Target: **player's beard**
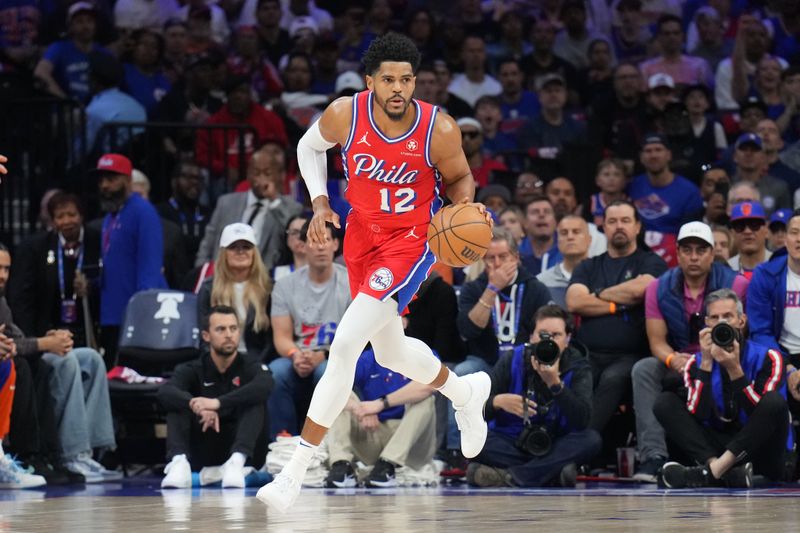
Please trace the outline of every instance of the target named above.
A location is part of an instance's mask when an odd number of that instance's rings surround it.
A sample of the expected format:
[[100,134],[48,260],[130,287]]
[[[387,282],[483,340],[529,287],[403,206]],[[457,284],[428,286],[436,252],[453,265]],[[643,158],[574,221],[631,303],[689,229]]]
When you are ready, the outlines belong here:
[[[399,121],[403,119],[408,108],[410,101],[403,99],[404,104],[401,112],[397,113],[391,112],[389,109],[389,99],[382,102],[378,102],[385,113],[391,120],[395,121]],[[403,98],[398,95],[393,95],[390,99]]]

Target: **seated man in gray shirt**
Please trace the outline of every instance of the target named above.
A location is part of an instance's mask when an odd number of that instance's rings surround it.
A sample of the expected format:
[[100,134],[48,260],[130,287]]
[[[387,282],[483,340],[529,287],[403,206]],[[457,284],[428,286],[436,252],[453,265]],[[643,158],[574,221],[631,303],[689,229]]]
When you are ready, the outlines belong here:
[[579,263],[588,257],[589,248],[592,241],[587,222],[577,215],[567,215],[562,218],[557,227],[558,248],[563,260],[552,267],[538,274],[536,278],[548,288],[553,301],[561,308],[566,308],[566,291],[571,279],[572,273]]

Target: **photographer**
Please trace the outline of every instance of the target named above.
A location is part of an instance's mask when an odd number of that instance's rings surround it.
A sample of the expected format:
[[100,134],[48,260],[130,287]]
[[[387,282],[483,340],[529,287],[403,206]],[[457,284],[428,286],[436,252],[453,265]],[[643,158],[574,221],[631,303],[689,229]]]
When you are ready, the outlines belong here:
[[700,351],[688,360],[683,374],[689,392],[686,403],[674,392],[663,392],[656,401],[654,413],[669,437],[683,452],[700,466],[685,467],[675,462],[665,464],[662,472],[664,484],[669,488],[698,487],[723,484],[733,487],[751,487],[754,472],[776,481],[782,478],[789,423],[788,409],[785,398],[784,361],[780,352],[747,340],[743,336],[746,320],[741,301],[732,289],[720,289],[709,294],[705,301],[707,327],[700,331]]
[[601,449],[601,439],[597,431],[587,429],[591,416],[592,377],[585,347],[578,345],[570,346],[571,318],[566,311],[555,305],[545,305],[536,312],[533,319],[534,330],[530,337],[531,344],[517,345],[512,352],[503,355],[491,372],[492,390],[485,409],[490,430],[483,450],[467,469],[467,479],[470,484],[483,487],[496,486],[543,486],[554,482],[562,486],[575,486],[576,465],[589,461]]

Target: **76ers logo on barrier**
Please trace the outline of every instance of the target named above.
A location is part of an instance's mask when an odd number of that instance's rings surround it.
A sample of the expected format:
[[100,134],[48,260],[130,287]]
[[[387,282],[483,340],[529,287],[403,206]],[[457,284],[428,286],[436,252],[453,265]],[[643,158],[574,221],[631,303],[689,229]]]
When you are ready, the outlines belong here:
[[370,276],[369,285],[371,289],[378,291],[385,291],[390,288],[393,282],[393,274],[388,268],[382,267],[373,272],[374,273]]

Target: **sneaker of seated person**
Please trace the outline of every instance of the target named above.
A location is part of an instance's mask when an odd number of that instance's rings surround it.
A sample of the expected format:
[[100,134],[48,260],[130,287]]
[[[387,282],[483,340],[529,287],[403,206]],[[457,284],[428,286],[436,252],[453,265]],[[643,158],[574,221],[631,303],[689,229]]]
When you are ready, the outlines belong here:
[[377,462],[370,473],[366,482],[366,487],[379,488],[389,488],[397,486],[397,481],[395,475],[395,465],[392,463],[381,458]]
[[42,455],[34,454],[36,455],[30,455],[20,460],[22,468],[33,474],[38,475],[46,479],[48,485],[51,486],[75,484],[81,484],[85,483],[85,478],[80,474],[74,473],[64,468],[62,464],[56,462],[52,462]]
[[493,467],[473,462],[468,465],[466,477],[469,484],[480,487],[505,487],[514,486],[511,476],[507,469]]
[[667,461],[665,458],[658,456],[647,459],[640,464],[639,468],[634,474],[633,479],[645,483],[657,483],[657,478],[659,472]]
[[753,484],[753,466],[751,462],[749,462],[736,466],[732,468],[721,477],[722,481],[730,488],[752,488]]
[[190,464],[184,454],[174,455],[170,463],[164,468],[165,476],[161,483],[161,488],[192,488],[192,474]]
[[222,481],[222,488],[245,488],[245,482],[244,465],[245,461],[241,454],[235,453],[222,465],[221,469],[223,474]]
[[32,474],[24,470],[16,460],[7,454],[2,454],[0,457],[0,489],[25,489],[45,486],[47,482],[43,476]]
[[123,478],[122,472],[108,470],[99,463],[93,459],[91,453],[85,452],[69,460],[65,461],[65,465],[68,470],[81,474],[86,478],[86,483],[92,483],[110,481],[116,481]]
[[357,486],[357,478],[351,462],[344,460],[340,460],[333,463],[325,480],[325,486],[328,488],[353,488]]
[[560,487],[570,488],[574,488],[576,486],[578,470],[576,463],[572,462],[564,466],[561,470],[559,477],[558,483]]
[[714,485],[715,481],[708,466],[694,466],[688,467],[675,462],[667,462],[663,467],[662,472],[662,476],[664,484],[667,488],[677,489],[684,488],[689,488],[708,487]]

